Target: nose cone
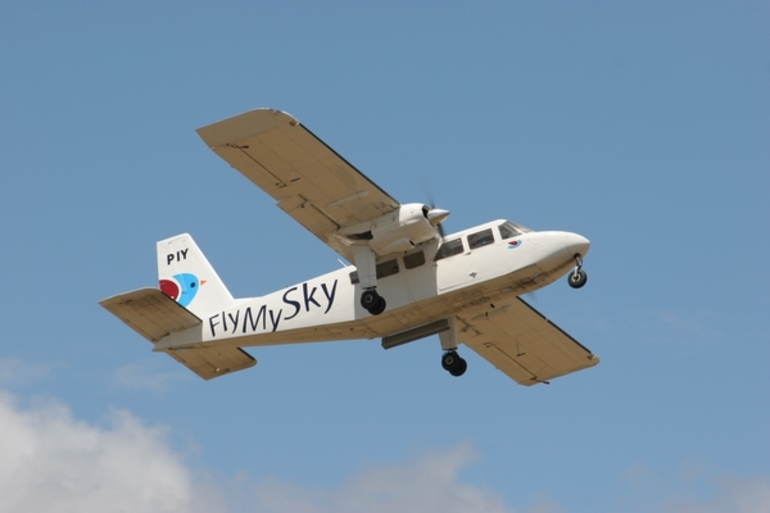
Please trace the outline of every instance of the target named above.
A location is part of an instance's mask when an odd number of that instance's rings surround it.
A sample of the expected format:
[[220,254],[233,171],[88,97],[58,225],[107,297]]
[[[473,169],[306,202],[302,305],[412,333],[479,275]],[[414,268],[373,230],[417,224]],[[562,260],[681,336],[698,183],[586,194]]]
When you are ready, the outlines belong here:
[[433,208],[427,213],[427,217],[429,221],[434,227],[439,225],[441,223],[450,215],[450,211],[442,209],[437,208]]
[[571,256],[578,255],[584,257],[587,253],[590,247],[590,241],[586,238],[580,235],[572,233],[568,233],[566,236],[568,246]]

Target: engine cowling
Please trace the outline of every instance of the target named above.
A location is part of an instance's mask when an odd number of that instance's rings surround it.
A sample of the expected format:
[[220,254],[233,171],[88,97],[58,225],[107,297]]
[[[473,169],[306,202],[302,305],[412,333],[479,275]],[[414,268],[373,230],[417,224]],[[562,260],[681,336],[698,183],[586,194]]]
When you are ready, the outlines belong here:
[[396,210],[386,215],[376,219],[371,223],[369,245],[374,252],[381,256],[393,253],[408,251],[418,244],[439,237],[437,226],[450,214],[447,210],[433,209],[426,205],[417,203],[402,205]]

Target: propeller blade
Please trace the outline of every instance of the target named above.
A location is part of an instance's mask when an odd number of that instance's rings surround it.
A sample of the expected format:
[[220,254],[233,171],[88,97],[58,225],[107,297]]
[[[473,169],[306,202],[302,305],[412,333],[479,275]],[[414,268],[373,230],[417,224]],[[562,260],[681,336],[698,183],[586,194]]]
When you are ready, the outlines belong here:
[[442,223],[449,215],[451,211],[436,208],[435,201],[429,179],[427,174],[423,173],[420,180],[424,192],[428,199],[428,204],[431,210],[427,213],[427,217],[432,226],[437,228],[441,240],[445,239],[445,231]]

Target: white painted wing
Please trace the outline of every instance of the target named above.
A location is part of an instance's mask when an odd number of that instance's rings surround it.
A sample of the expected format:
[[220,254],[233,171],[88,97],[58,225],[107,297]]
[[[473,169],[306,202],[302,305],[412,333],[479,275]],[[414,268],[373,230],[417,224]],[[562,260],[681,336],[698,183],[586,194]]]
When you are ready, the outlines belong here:
[[519,384],[529,386],[590,367],[599,364],[599,358],[569,335],[563,331],[520,298],[511,302],[493,307],[487,304],[462,311],[457,316],[467,327],[458,326],[458,339]]
[[349,261],[353,261],[349,247],[334,235],[340,229],[370,220],[397,209],[399,203],[323,142],[288,113],[266,109],[258,109],[197,129],[198,134],[211,149],[255,184],[276,200],[278,206]]

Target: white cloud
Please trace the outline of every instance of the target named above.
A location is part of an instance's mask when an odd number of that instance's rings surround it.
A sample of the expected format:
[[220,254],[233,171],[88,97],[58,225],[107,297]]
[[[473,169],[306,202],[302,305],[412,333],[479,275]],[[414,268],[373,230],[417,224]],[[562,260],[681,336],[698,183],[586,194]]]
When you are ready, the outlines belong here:
[[662,510],[672,513],[770,513],[770,476],[757,476],[745,478],[739,478],[724,476],[717,479],[715,484],[716,492],[712,500],[706,501],[693,498],[674,500],[669,501],[668,507]]
[[770,475],[751,476],[738,478],[726,474],[713,466],[700,462],[683,464],[677,473],[668,476],[656,474],[642,463],[636,463],[625,472],[621,481],[625,488],[620,497],[622,503],[626,504],[625,511],[659,511],[667,513],[770,513]]
[[475,451],[467,443],[449,450],[430,452],[409,463],[379,466],[365,470],[350,478],[338,489],[312,489],[273,479],[266,479],[256,484],[251,490],[247,499],[254,505],[252,510],[268,513],[342,513],[366,511],[372,513],[394,513],[408,511],[447,513],[513,513],[511,509],[506,507],[500,495],[460,481],[459,472],[476,457]]
[[126,364],[116,369],[113,374],[113,380],[116,385],[122,388],[138,390],[145,390],[153,392],[162,392],[172,386],[173,382],[188,379],[193,375],[184,369],[171,371],[167,370],[158,370],[160,364],[155,360],[138,363],[134,362]]
[[[453,513],[513,513],[499,493],[462,481],[461,472],[478,457],[470,443],[427,453],[406,462],[374,466],[357,471],[337,488],[314,487],[274,478],[254,479],[244,474],[222,483],[208,482],[168,445],[167,429],[145,425],[125,410],[112,412],[104,426],[78,421],[63,404],[51,401],[23,408],[11,394],[0,391],[0,513],[24,511],[44,513],[146,512],[153,513],[244,512],[277,513],[347,513],[351,512],[392,513],[406,511]],[[770,513],[770,476],[733,477],[710,467],[688,467],[676,477],[660,477],[639,463],[629,469],[622,480],[625,488],[620,497],[630,511],[662,511],[672,513]],[[562,508],[545,495],[522,510],[529,513],[562,512]]]
[[194,487],[191,472],[168,446],[163,429],[145,426],[126,411],[116,411],[109,417],[109,427],[99,427],[75,420],[69,410],[61,404],[50,402],[31,409],[21,409],[10,394],[0,391],[0,512],[101,512],[181,512],[212,511],[213,501],[204,496]]
[[451,513],[512,513],[499,494],[461,482],[459,472],[477,456],[469,444],[442,451],[430,452],[408,463],[377,466],[358,472],[337,489],[314,488],[270,478],[255,481],[247,476],[236,477],[228,483],[207,483],[168,445],[166,429],[146,426],[126,411],[113,411],[104,427],[76,420],[67,406],[51,401],[26,409],[9,393],[0,391],[0,513],[26,511],[45,513],[142,512],[187,513],[228,511],[313,513],[366,511],[374,513],[413,511]]
[[16,358],[0,358],[0,386],[8,387],[32,383],[49,376],[54,365],[42,363],[32,363]]

